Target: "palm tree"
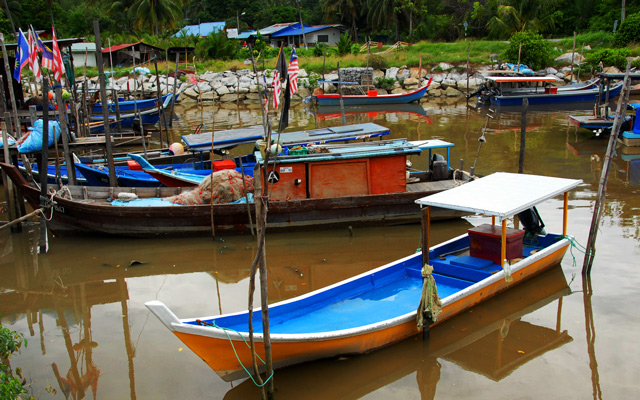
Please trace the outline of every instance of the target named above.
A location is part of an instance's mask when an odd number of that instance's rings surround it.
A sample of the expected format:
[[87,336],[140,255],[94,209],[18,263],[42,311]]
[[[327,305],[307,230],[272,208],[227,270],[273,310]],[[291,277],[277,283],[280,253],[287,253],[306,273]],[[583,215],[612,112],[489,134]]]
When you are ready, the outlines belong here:
[[368,9],[367,20],[371,25],[373,29],[389,29],[392,22],[395,27],[395,31],[396,41],[399,40],[399,34],[398,19],[397,15],[398,11],[397,4],[397,0],[367,0],[367,7]]
[[357,19],[361,12],[363,4],[363,0],[322,0],[322,10],[326,13],[328,18],[339,16],[341,21],[349,21],[351,26],[350,33],[352,41],[357,41],[357,24],[356,26]]
[[540,32],[554,27],[555,23],[555,17],[554,13],[555,7],[558,3],[558,0],[500,0],[497,10],[497,15],[492,18],[487,25],[491,36],[503,38],[508,37],[514,33],[529,30],[535,32]]
[[157,35],[161,25],[171,29],[177,27],[177,22],[182,16],[182,0],[136,0],[129,9],[129,15],[133,18],[135,27],[139,29],[144,27],[148,27]]

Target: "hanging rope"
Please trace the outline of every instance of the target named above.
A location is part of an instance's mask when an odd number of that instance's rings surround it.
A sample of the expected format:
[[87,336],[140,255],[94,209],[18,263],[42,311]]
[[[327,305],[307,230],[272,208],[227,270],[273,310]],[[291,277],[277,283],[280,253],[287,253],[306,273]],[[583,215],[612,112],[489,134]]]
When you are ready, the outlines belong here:
[[422,269],[423,287],[421,299],[417,312],[417,329],[420,330],[424,328],[428,328],[431,324],[435,323],[441,312],[441,302],[437,292],[437,288],[435,280],[432,274],[433,270],[433,267],[426,263]]
[[[272,371],[270,376],[266,379],[264,383],[258,384],[255,380],[253,376],[244,365],[240,359],[238,355],[234,344],[228,332],[230,331],[235,333],[240,336],[246,346],[250,347],[245,338],[237,331],[233,329],[219,326],[217,324],[197,319],[196,321],[197,325],[214,327],[223,331],[227,337],[230,343],[235,356],[237,360],[240,365],[250,378],[257,387],[262,387],[266,385],[270,380],[273,376],[274,372]],[[260,356],[256,354],[257,358],[264,364],[267,364]]]

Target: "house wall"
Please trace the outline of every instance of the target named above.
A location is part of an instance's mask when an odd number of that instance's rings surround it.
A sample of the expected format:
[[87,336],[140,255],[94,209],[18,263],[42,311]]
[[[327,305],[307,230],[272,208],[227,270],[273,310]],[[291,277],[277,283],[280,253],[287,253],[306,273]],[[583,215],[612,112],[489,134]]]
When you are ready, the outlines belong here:
[[[328,28],[306,34],[307,40],[309,44],[316,44],[323,43],[329,45],[335,45],[339,41],[340,35],[340,30],[336,28]],[[319,41],[319,35],[322,39],[323,35],[327,40],[326,42],[322,41]]]
[[85,65],[85,61],[87,67],[96,67],[97,65],[96,58],[96,54],[95,50],[88,50],[85,54],[85,50],[79,50],[72,50],[73,64],[75,68],[83,68]]

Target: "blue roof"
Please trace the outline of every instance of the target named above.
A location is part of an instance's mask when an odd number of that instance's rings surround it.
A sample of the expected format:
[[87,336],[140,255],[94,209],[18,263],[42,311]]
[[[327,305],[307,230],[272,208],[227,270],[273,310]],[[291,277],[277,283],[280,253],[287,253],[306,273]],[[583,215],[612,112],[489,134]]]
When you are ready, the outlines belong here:
[[[271,34],[271,37],[280,37],[291,36],[302,35],[302,31],[301,24],[299,23],[294,23],[294,24],[279,30],[276,32]],[[306,34],[311,27],[306,25],[304,25],[304,30]]]
[[209,22],[203,23],[196,25],[188,25],[183,28],[172,36],[174,37],[191,36],[197,36],[204,37],[209,35],[214,32],[216,33],[224,30],[227,23],[223,22]]

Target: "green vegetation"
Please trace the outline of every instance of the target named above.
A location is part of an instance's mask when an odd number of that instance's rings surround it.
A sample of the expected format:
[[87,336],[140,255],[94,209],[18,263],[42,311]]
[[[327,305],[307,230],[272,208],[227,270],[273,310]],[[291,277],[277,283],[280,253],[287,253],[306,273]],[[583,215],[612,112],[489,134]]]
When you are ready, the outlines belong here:
[[13,354],[19,352],[22,346],[27,346],[27,342],[23,335],[10,330],[0,324],[0,399],[15,399],[22,395],[26,395],[28,393],[24,386],[23,379],[19,367],[14,371],[9,364],[9,360]]
[[621,25],[619,30],[615,33],[614,40],[615,45],[619,47],[623,47],[628,45],[633,42],[640,43],[640,12],[633,14],[628,16]]
[[510,44],[503,55],[506,61],[514,63],[521,63],[526,65],[535,70],[548,66],[551,58],[551,47],[548,41],[544,40],[541,35],[528,31],[514,33],[510,39]]

